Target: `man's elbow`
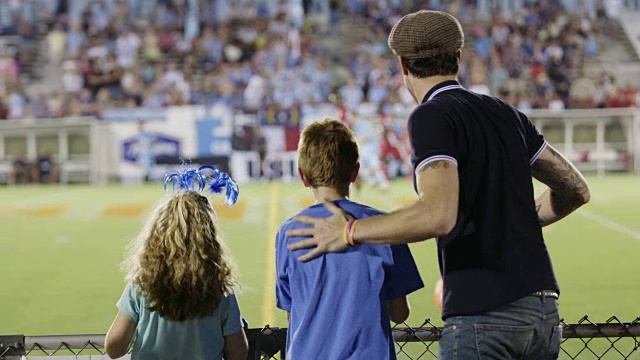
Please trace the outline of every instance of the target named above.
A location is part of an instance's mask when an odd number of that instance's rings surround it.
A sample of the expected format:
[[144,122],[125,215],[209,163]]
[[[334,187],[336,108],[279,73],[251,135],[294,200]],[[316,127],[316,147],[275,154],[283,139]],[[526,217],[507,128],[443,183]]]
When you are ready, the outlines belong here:
[[588,186],[585,183],[584,186],[572,188],[565,190],[567,194],[568,199],[576,209],[586,204],[590,201],[591,197],[590,191]]
[[581,194],[582,204],[580,205],[584,205],[586,204],[591,200],[591,196],[589,187],[587,186]]
[[435,237],[440,237],[445,236],[452,232],[456,225],[457,221],[457,216],[443,216],[437,220],[434,224],[433,228],[433,232]]

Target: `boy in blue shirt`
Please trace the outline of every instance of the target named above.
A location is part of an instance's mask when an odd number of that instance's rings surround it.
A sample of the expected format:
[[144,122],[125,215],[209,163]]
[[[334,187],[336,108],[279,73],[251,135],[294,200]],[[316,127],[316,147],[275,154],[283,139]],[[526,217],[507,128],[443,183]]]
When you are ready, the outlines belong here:
[[[288,251],[287,246],[303,239],[298,237],[286,238],[286,230],[307,226],[289,219],[281,225],[276,238],[276,291],[278,308],[288,312],[289,320],[286,357],[290,359],[396,359],[389,319],[397,323],[405,321],[409,314],[409,306],[406,295],[423,287],[422,281],[408,246],[377,246],[365,245],[347,248],[346,252],[327,254],[307,263],[300,262],[297,258],[309,250]],[[330,201],[357,218],[366,218],[383,212],[348,200],[350,184],[357,178],[359,167],[358,146],[352,132],[337,120],[326,120],[309,125],[303,132],[298,150],[299,162],[299,175],[304,185],[311,188],[316,204],[305,209],[297,216],[329,217],[330,213],[321,203]]]

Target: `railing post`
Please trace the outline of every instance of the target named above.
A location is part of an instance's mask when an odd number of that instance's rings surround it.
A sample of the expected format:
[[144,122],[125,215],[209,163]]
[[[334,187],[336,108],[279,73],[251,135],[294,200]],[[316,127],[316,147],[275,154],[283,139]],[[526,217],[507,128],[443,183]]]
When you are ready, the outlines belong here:
[[261,329],[250,329],[247,327],[245,327],[245,331],[247,338],[249,347],[248,350],[247,360],[260,360],[261,346],[260,340],[261,336]]
[[0,359],[6,360],[13,359],[20,359],[21,357],[26,355],[25,348],[24,335],[11,335],[1,336],[0,334]]
[[260,331],[258,331],[254,339],[255,339],[253,350],[252,357],[253,360],[260,360],[261,356],[261,347],[262,349],[261,342],[263,334],[261,329]]

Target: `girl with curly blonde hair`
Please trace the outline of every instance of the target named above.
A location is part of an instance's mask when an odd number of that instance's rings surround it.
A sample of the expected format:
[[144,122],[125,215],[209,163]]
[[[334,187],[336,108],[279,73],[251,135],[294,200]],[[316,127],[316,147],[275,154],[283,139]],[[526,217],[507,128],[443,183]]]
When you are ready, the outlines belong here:
[[[216,214],[208,198],[199,193],[210,182],[210,190],[216,194],[226,187],[227,192],[226,203],[233,206],[238,196],[237,185],[227,175],[208,165],[196,170],[191,169],[172,173],[165,177],[165,190],[169,184],[173,184],[173,191],[156,205],[142,229],[132,242],[129,257],[124,261],[128,283],[117,305],[119,311],[106,336],[105,347],[107,354],[112,358],[118,358],[126,354],[133,340],[132,359],[235,359],[246,359],[248,345],[242,326],[239,307],[233,291],[237,284],[234,265],[226,245],[218,232]],[[207,169],[214,171],[214,176],[203,175]]]

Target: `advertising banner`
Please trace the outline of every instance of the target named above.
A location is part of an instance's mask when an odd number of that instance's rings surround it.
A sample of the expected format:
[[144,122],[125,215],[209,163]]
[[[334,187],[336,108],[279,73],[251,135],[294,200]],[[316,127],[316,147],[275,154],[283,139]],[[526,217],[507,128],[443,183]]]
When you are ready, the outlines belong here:
[[[196,106],[188,106],[184,107],[172,107],[164,109],[165,119],[142,121],[134,117],[128,119],[123,116],[117,121],[111,121],[109,125],[110,137],[113,144],[110,159],[111,176],[119,179],[124,182],[141,182],[144,176],[142,165],[139,158],[140,150],[140,135],[143,131],[151,136],[151,148],[154,156],[173,161],[188,160],[197,156],[196,119],[204,117],[205,108]],[[153,177],[157,179],[162,177],[166,169],[154,166]]]

